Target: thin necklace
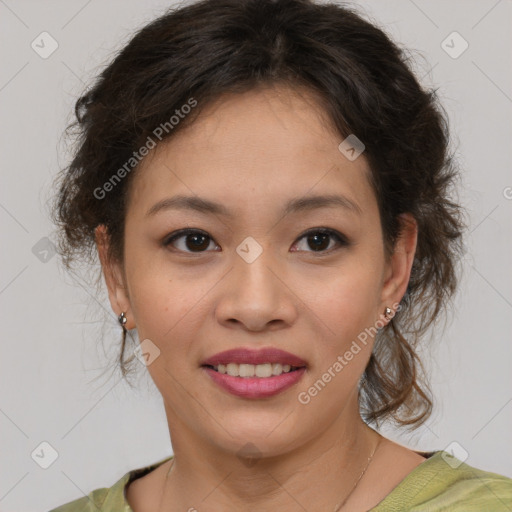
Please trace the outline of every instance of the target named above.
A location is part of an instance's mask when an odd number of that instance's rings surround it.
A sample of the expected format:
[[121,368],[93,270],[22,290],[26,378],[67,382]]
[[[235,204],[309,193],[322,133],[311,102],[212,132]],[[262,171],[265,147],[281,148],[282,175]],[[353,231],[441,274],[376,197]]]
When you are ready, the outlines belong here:
[[166,475],[164,485],[162,492],[160,503],[158,509],[159,512],[161,512],[162,508],[162,505],[165,492],[167,485],[167,480],[170,473],[174,465],[175,460],[174,455]]
[[[349,498],[353,493],[366,472],[380,444],[382,438],[379,435],[379,439],[376,445],[371,454],[368,458],[365,467],[360,475],[349,493],[342,502],[339,502],[334,508],[333,512],[339,512],[344,506]],[[164,483],[164,489],[162,490],[162,494],[158,510],[161,511],[161,507],[166,489],[166,485]],[[174,465],[175,459],[173,458],[165,479],[166,482],[171,471]]]
[[359,477],[356,481],[352,489],[342,502],[338,503],[334,508],[333,512],[339,512],[344,506],[349,498],[353,493],[359,483],[366,472],[380,444],[382,438],[379,435],[379,439],[372,453],[368,458],[366,465]]

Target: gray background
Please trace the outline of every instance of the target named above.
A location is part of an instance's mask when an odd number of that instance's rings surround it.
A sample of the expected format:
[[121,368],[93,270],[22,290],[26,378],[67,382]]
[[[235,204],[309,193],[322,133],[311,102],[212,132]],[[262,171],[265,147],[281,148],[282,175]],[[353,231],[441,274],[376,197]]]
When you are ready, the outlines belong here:
[[[50,250],[54,229],[47,216],[46,206],[56,171],[68,161],[60,136],[72,117],[73,104],[86,84],[130,37],[133,31],[161,13],[171,1],[46,1],[0,0],[1,52],[2,59],[0,85],[2,177],[0,208],[2,239],[0,290],[2,337],[0,419],[0,511],[46,510],[86,494],[95,488],[109,486],[131,469],[152,463],[172,453],[161,397],[143,367],[136,391],[129,388],[117,373],[100,375],[103,368],[117,355],[121,332],[104,294],[97,303],[90,281],[67,276]],[[511,141],[511,2],[506,0],[456,1],[397,0],[385,1],[362,1],[359,8],[403,44],[417,50],[417,72],[426,85],[435,85],[448,111],[460,159],[465,170],[461,199],[470,214],[471,225],[462,283],[451,323],[429,341],[427,364],[437,402],[429,423],[410,435],[387,428],[382,432],[418,450],[443,449],[457,441],[455,455],[468,452],[466,463],[512,477],[510,434],[512,427],[511,352],[512,285],[510,268],[512,211]],[[446,53],[440,44],[455,30],[469,43],[469,48],[456,59]],[[58,49],[44,60],[30,45],[45,30],[58,42]],[[48,442],[59,457],[45,470],[39,464],[49,463],[52,449],[40,443]],[[462,48],[460,39],[447,42],[455,53]],[[103,344],[99,338],[100,330],[106,330]]]

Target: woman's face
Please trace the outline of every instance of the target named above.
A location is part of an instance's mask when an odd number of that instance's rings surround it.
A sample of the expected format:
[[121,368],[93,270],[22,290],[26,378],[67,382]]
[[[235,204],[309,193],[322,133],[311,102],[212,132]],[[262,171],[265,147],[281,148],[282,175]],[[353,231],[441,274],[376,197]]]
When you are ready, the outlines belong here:
[[[261,455],[278,455],[298,447],[349,420],[358,419],[357,386],[372,351],[372,336],[360,335],[382,321],[384,308],[400,301],[407,284],[416,234],[390,259],[386,261],[376,198],[368,181],[369,169],[363,154],[352,161],[338,149],[341,139],[319,112],[313,98],[281,87],[224,97],[204,111],[194,123],[158,147],[133,178],[125,226],[125,288],[115,286],[107,275],[113,310],[127,312],[128,328],[136,327],[145,352],[149,352],[148,369],[163,397],[173,440],[188,436],[236,454],[250,442]],[[305,367],[295,375],[249,378],[227,375],[203,366],[206,360],[221,352],[234,349],[253,351],[270,348],[283,350],[302,360]],[[241,352],[227,357],[235,362],[259,361]],[[266,354],[271,370],[279,374],[278,355]],[[154,206],[179,196],[189,198],[161,207]],[[171,240],[172,235],[185,228],[193,231]],[[230,371],[252,371],[251,367],[235,365]],[[268,365],[255,370],[267,376]]]

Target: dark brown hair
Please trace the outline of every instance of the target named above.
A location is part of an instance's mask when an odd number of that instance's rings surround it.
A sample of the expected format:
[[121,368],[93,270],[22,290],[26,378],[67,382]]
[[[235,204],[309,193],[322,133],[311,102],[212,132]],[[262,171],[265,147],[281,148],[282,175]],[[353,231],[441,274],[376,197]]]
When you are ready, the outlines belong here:
[[[243,92],[262,86],[281,84],[312,91],[320,100],[319,109],[327,114],[342,139],[353,133],[365,144],[364,154],[371,168],[371,181],[377,197],[386,249],[389,255],[400,232],[399,214],[409,212],[415,217],[419,230],[417,250],[407,291],[401,302],[399,313],[377,335],[373,352],[358,388],[362,419],[375,423],[388,418],[414,429],[428,418],[432,409],[432,397],[416,350],[418,341],[445,309],[458,284],[456,262],[462,250],[461,234],[463,225],[460,207],[450,198],[451,186],[458,173],[449,143],[447,116],[434,91],[423,88],[414,77],[407,53],[374,24],[366,21],[351,7],[300,0],[205,0],[172,9],[139,30],[98,77],[92,87],[75,102],[76,121],[67,128],[75,133],[77,144],[71,164],[58,175],[59,192],[51,215],[58,226],[58,250],[68,271],[76,259],[96,258],[94,229],[102,223],[108,228],[112,261],[123,262],[123,243],[126,200],[137,166],[132,156],[151,139],[161,142],[194,121],[203,108],[222,95]],[[127,375],[124,358],[125,344],[124,336],[119,359],[123,376]],[[169,119],[188,110],[176,124]],[[192,101],[197,102],[193,109],[181,109]],[[107,198],[99,197],[107,182]],[[116,173],[124,179],[111,181]]]

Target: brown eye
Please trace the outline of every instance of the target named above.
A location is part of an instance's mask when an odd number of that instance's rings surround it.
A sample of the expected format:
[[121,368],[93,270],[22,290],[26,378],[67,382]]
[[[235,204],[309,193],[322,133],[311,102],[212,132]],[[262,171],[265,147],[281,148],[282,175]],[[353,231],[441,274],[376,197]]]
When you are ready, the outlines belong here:
[[[164,241],[164,246],[172,245],[177,249],[186,252],[205,252],[213,241],[206,233],[196,230],[182,230],[176,233],[175,233]],[[175,243],[180,240],[180,243]],[[181,242],[183,238],[184,243]]]
[[308,252],[330,252],[333,247],[330,243],[334,240],[338,245],[338,247],[349,246],[347,239],[342,235],[336,231],[329,229],[314,229],[316,230],[311,230],[301,236],[299,240],[305,239],[307,247],[311,249],[310,251],[306,250]]
[[308,235],[307,242],[311,248],[316,251],[319,250],[323,250],[327,249],[330,244],[330,235],[323,233]]

